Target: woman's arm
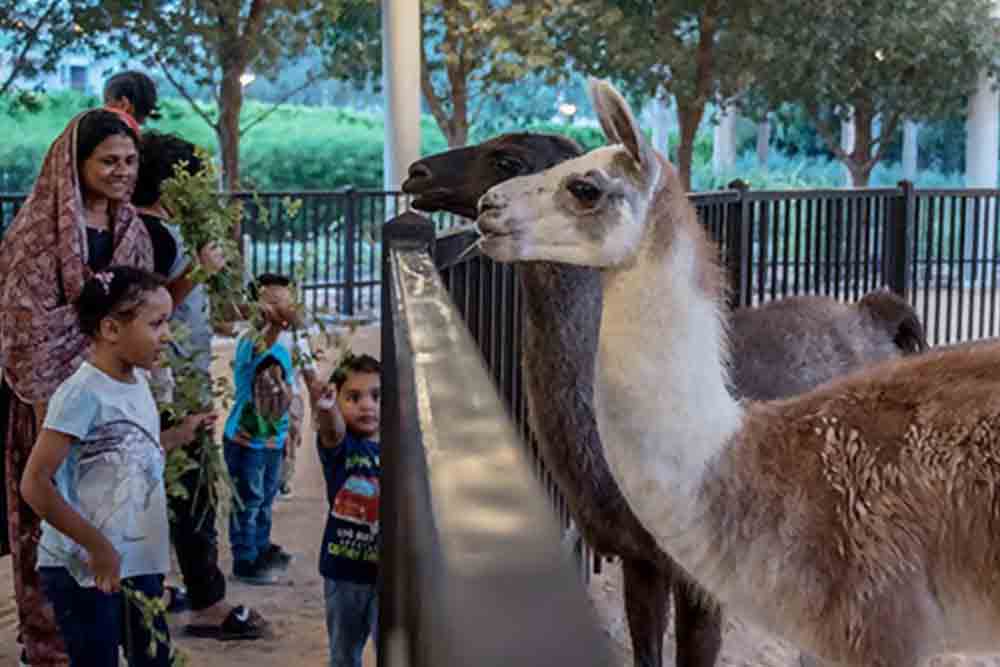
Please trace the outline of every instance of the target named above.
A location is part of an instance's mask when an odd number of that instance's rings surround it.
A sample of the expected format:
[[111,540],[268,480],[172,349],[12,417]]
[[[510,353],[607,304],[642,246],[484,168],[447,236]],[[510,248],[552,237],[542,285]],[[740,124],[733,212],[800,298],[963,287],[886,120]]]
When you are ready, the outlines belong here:
[[189,263],[182,273],[173,280],[168,283],[166,287],[172,298],[175,310],[187,297],[197,284],[189,278],[193,268],[193,264]]
[[86,549],[89,556],[88,566],[94,574],[97,587],[104,592],[118,591],[120,587],[120,557],[112,544],[96,527],[82,516],[66,501],[52,482],[56,471],[69,454],[74,437],[43,427],[28,459],[20,487],[22,497],[42,519]]

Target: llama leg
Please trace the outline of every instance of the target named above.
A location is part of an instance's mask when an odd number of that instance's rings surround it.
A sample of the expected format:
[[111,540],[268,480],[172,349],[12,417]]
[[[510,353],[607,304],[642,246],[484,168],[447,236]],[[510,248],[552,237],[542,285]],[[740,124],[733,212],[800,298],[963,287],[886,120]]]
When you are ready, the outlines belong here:
[[683,576],[675,576],[672,587],[674,598],[676,650],[676,667],[712,667],[716,662],[722,644],[722,609]]
[[632,641],[635,667],[661,667],[663,638],[667,627],[671,578],[648,561],[629,560],[622,558],[625,606],[630,635]]

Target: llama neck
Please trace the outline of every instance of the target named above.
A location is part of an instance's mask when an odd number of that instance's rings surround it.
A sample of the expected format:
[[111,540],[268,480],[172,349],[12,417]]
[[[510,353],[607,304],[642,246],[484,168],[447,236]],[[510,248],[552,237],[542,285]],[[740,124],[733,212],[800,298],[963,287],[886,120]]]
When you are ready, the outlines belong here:
[[727,390],[724,323],[716,297],[699,285],[700,261],[706,261],[699,249],[701,231],[692,225],[679,225],[667,247],[660,241],[647,239],[636,261],[623,269],[605,272],[603,283],[603,305],[595,386],[599,425],[609,464],[635,513],[662,545],[668,547],[673,536],[684,533],[697,514],[694,503],[709,462],[716,457],[740,426],[743,411]]

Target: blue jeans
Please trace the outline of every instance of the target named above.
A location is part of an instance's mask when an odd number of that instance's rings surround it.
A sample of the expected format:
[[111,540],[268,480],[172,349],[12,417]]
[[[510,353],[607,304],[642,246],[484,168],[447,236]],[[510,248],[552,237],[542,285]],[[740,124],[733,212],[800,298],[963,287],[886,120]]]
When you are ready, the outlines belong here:
[[361,667],[363,650],[370,635],[377,635],[378,598],[376,584],[363,584],[324,578],[324,591],[326,607],[326,620],[329,639],[330,655],[329,667]]
[[228,441],[224,444],[224,454],[228,470],[242,504],[242,508],[233,507],[229,523],[229,536],[234,560],[253,564],[270,543],[273,503],[279,489],[281,465],[283,454],[281,449],[254,449]]
[[[161,614],[153,624],[165,641],[156,641],[156,656],[149,656],[148,649],[152,637],[135,605],[126,601],[121,593],[107,594],[96,588],[82,588],[64,567],[39,568],[40,579],[45,593],[53,607],[58,627],[66,645],[71,667],[119,667],[119,646],[125,646],[129,667],[168,667],[170,663],[168,630],[165,619]],[[163,595],[163,575],[143,575],[124,579],[121,583],[156,600]]]

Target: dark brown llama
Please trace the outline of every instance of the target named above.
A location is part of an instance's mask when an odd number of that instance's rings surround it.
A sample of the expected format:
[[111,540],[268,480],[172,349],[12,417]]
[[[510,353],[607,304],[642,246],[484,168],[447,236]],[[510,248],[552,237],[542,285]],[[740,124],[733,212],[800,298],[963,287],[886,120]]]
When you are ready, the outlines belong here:
[[[721,616],[703,593],[690,589],[685,576],[639,523],[609,472],[596,426],[593,399],[594,366],[601,307],[600,273],[593,269],[546,262],[530,262],[518,267],[526,307],[524,373],[532,429],[539,439],[543,460],[556,477],[582,535],[600,553],[619,556],[622,562],[626,613],[637,667],[661,667],[662,639],[667,626],[670,591],[674,596],[677,667],[707,667],[715,663],[721,641]],[[792,395],[867,363],[925,349],[921,324],[911,308],[892,294],[880,291],[868,294],[857,304],[848,305],[824,297],[798,297],[776,301],[759,308],[737,310],[733,318],[735,385],[741,395],[761,399]],[[576,143],[559,135],[518,133],[501,136],[476,146],[451,150],[414,162],[403,190],[414,195],[413,206],[424,211],[443,210],[474,219],[479,199],[493,185],[518,176],[536,173],[583,153]]]

